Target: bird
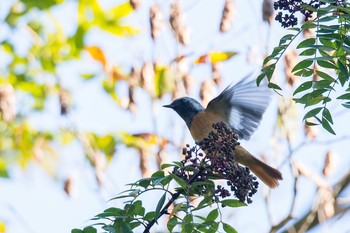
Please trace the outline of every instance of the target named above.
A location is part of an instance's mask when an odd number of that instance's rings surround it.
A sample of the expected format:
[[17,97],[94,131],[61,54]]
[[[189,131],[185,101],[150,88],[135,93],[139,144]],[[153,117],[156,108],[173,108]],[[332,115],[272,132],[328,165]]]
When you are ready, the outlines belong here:
[[[238,134],[238,139],[249,140],[259,125],[263,115],[270,102],[270,90],[267,85],[261,85],[257,88],[255,79],[245,77],[235,85],[231,84],[226,88],[215,98],[211,100],[205,109],[197,100],[190,97],[183,97],[176,99],[170,104],[162,106],[174,110],[185,122],[195,142],[201,141],[208,136],[210,132],[214,131],[213,124],[223,122]],[[271,188],[276,188],[279,184],[279,180],[283,180],[281,172],[258,159],[239,144],[233,151],[235,161],[247,167],[262,181]]]

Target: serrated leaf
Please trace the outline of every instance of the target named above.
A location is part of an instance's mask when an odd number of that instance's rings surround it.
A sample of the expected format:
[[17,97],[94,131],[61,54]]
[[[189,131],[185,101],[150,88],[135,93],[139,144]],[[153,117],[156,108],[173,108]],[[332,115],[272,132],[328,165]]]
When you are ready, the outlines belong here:
[[216,220],[217,216],[218,218],[219,213],[218,209],[215,209],[211,211],[208,215],[206,219],[206,221],[212,221]]
[[226,223],[223,223],[223,230],[227,233],[238,233],[233,227]]
[[336,135],[336,134],[329,123],[324,117],[322,120],[322,124],[323,128],[327,130],[329,132],[334,135]]
[[313,85],[313,81],[309,81],[305,82],[298,87],[294,92],[293,95],[295,95],[300,92],[310,89]]
[[222,200],[221,203],[222,204],[226,206],[232,207],[236,207],[247,206],[247,204],[243,203],[236,199],[224,199],[226,200]]
[[144,217],[145,220],[150,221],[154,219],[156,215],[155,216],[155,211],[151,211],[147,213],[146,214]]
[[306,113],[303,119],[304,120],[308,118],[314,117],[316,115],[323,109],[323,107],[320,107],[313,109]]
[[295,66],[292,70],[293,73],[298,70],[304,69],[307,68],[313,64],[313,61],[311,60],[303,60],[301,61],[296,65]]
[[304,40],[298,44],[297,49],[304,48],[311,46],[311,45],[315,45],[316,41],[316,39],[314,38],[309,38]]

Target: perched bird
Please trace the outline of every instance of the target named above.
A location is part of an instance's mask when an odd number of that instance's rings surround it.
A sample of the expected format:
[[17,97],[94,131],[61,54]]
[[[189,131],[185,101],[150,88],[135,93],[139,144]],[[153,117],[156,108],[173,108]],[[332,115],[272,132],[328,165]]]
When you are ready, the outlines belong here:
[[[248,140],[257,128],[270,101],[269,88],[265,85],[261,85],[258,89],[254,79],[245,78],[236,84],[228,86],[222,93],[208,103],[207,108],[204,108],[199,102],[192,98],[188,97],[184,97],[174,100],[171,104],[162,106],[172,109],[177,112],[187,125],[194,140],[199,141],[208,136],[210,132],[214,131],[213,124],[220,122],[225,122],[239,135],[239,139]],[[271,188],[277,187],[279,183],[278,180],[282,180],[282,175],[279,171],[256,158],[241,146],[237,146],[233,152],[235,161],[247,167],[267,185]]]

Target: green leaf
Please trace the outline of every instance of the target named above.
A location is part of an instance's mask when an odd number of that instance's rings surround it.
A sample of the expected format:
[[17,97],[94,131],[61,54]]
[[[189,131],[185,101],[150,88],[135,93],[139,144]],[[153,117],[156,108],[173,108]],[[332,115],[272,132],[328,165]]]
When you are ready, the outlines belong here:
[[173,216],[175,217],[170,218],[167,224],[167,229],[170,231],[168,232],[172,232],[174,228],[177,224],[177,217]]
[[300,92],[307,90],[311,88],[313,84],[313,81],[308,81],[306,82],[305,82],[298,87],[294,92],[293,95],[295,95]]
[[220,223],[215,222],[211,224],[209,228],[206,232],[207,233],[217,233],[218,232],[219,224]]
[[256,82],[257,86],[259,86],[261,82],[265,77],[266,76],[265,73],[261,73],[257,78]]
[[89,80],[97,76],[95,75],[97,74],[89,73],[83,73],[85,74],[81,74],[81,77],[85,80]]
[[268,83],[268,87],[274,89],[278,90],[282,90],[282,88],[278,85],[274,83],[270,82]]
[[212,221],[216,220],[219,214],[219,213],[218,209],[215,209],[211,211],[208,215],[206,219],[206,221]]
[[333,124],[333,120],[330,112],[327,108],[324,108],[322,114],[322,118],[324,118],[329,122],[332,124]]
[[303,119],[304,120],[308,118],[314,117],[316,115],[323,109],[323,107],[320,107],[313,109],[306,113]]
[[315,48],[312,48],[304,50],[301,54],[300,52],[300,56],[311,56],[316,54],[316,49]]
[[147,213],[146,214],[144,217],[145,220],[150,221],[154,219],[156,215],[155,216],[155,211],[151,211]]
[[137,182],[138,185],[146,189],[150,184],[151,180],[152,179],[146,178],[142,179]]
[[317,96],[310,98],[309,99],[306,103],[305,107],[306,107],[318,104],[319,103],[323,100],[327,99],[326,98],[325,96],[320,95],[318,96]]
[[269,65],[262,68],[262,72],[265,73],[266,77],[267,77],[268,81],[270,81],[273,75],[276,65],[275,63],[270,65]]
[[161,165],[161,170],[163,170],[169,167],[174,167],[174,164],[168,164],[166,163]]
[[328,80],[321,80],[316,82],[315,82],[313,86],[314,89],[324,89],[336,91],[335,90],[331,85],[333,82]]
[[187,182],[174,174],[171,173],[170,176],[182,187],[185,191],[187,188]]
[[326,80],[332,81],[332,82],[336,81],[335,79],[326,73],[322,71],[316,70],[317,75],[318,75],[322,78]]
[[155,217],[157,220],[158,216],[159,218],[160,212],[165,202],[166,198],[166,193],[164,193],[160,199],[157,205],[155,212]]
[[238,233],[233,227],[226,223],[223,223],[223,230],[227,233]]
[[183,219],[183,231],[181,231],[185,233],[189,232],[193,232],[194,226],[193,222],[193,218],[192,214],[187,214]]
[[314,126],[319,125],[319,124],[305,120],[305,124],[309,126]]
[[324,117],[322,120],[322,124],[323,128],[327,130],[329,132],[334,135],[336,135],[336,134],[329,123]]
[[329,39],[319,38],[320,42],[324,45],[331,48],[336,49],[336,47],[334,43]]
[[337,99],[348,100],[350,100],[350,93],[346,93],[346,94],[341,95],[337,97]]
[[336,66],[332,63],[327,61],[317,60],[317,64],[322,67],[325,68],[337,70],[339,68]]
[[126,222],[122,222],[121,227],[122,232],[125,233],[133,233],[131,226]]
[[157,171],[150,176],[153,178],[160,178],[164,177],[164,171]]
[[73,229],[72,228],[71,233],[84,233],[83,230],[77,229]]
[[83,231],[85,233],[97,233],[97,231],[94,227],[90,226],[86,227],[83,229]]
[[289,40],[290,40],[294,37],[296,36],[293,34],[286,34],[288,35],[284,35],[280,40],[279,44],[281,45],[288,41]]
[[226,206],[232,207],[236,207],[247,206],[247,204],[243,203],[236,199],[224,199],[226,200],[222,200],[221,203]]
[[346,77],[349,78],[349,73],[347,67],[339,60],[341,59],[338,59],[337,64],[339,68],[341,73]]
[[313,64],[313,61],[311,60],[303,60],[299,62],[292,70],[292,72],[296,72],[295,71],[307,68]]
[[298,44],[297,49],[304,48],[311,46],[311,45],[315,45],[316,41],[316,39],[314,38],[309,38],[304,40]]
[[301,27],[302,30],[312,28],[316,28],[317,26],[314,22],[310,21],[308,21],[304,23],[303,24]]

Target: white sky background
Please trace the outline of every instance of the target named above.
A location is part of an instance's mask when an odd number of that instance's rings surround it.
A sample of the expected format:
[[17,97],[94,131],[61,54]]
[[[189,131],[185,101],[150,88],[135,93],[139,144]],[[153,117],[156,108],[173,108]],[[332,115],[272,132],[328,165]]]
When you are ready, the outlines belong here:
[[[96,186],[94,176],[80,146],[73,144],[60,150],[57,179],[50,178],[35,162],[24,171],[14,166],[11,172],[11,179],[0,179],[0,219],[5,219],[9,233],[57,233],[68,232],[75,227],[82,227],[90,224],[86,221],[112,204],[122,206],[120,202],[107,203],[108,200],[126,188],[124,184],[135,181],[140,178],[139,157],[135,151],[119,146],[117,152],[108,169],[106,176],[110,179],[112,189],[100,188]],[[141,66],[143,61],[158,57],[165,65],[176,56],[179,51],[184,54],[193,53],[189,58],[189,61],[211,50],[238,51],[239,55],[222,64],[223,82],[220,91],[231,82],[236,82],[253,70],[259,69],[259,64],[266,53],[266,44],[270,48],[277,44],[279,39],[284,33],[278,23],[274,23],[269,32],[267,24],[262,22],[261,9],[261,1],[247,0],[235,0],[236,14],[233,20],[233,27],[231,31],[221,35],[218,31],[224,0],[180,1],[186,15],[186,24],[191,30],[191,44],[186,48],[181,47],[177,49],[169,28],[163,31],[155,46],[155,51],[152,56],[153,45],[149,33],[148,13],[150,4],[155,2],[144,0],[139,10],[131,15],[125,22],[133,25],[141,30],[142,35],[134,38],[118,38],[98,30],[91,32],[88,37],[87,44],[100,46],[105,52],[107,59],[127,70],[134,64]],[[125,131],[132,133],[149,132],[155,131],[149,114],[150,104],[148,96],[141,90],[136,91],[137,115],[132,115],[119,108],[112,99],[103,92],[100,84],[104,77],[103,73],[96,80],[84,81],[78,77],[82,73],[101,71],[101,67],[84,52],[81,62],[71,62],[60,67],[58,74],[62,80],[63,86],[68,88],[73,94],[74,108],[71,119],[80,131],[93,131],[104,134]],[[231,219],[226,221],[240,232],[266,232],[269,228],[263,196],[267,188],[261,183],[251,205],[233,210],[227,208],[223,210]],[[271,137],[276,118],[277,95],[275,97],[265,115],[260,127],[249,142],[241,142],[249,151],[258,156],[264,151],[273,166],[279,165],[283,158],[270,149]],[[294,160],[301,161],[319,175],[324,162],[324,154],[328,149],[339,153],[338,171],[345,172],[350,164],[348,144],[342,142],[330,145],[309,146],[298,152]],[[274,221],[278,222],[288,212],[292,190],[292,177],[288,166],[281,167],[284,179],[278,189],[272,191],[273,202],[271,206]],[[164,96],[163,100],[156,105],[155,113],[159,115],[157,129],[162,136],[171,137],[174,132],[180,135],[187,130],[182,120],[174,112],[160,107],[170,101],[170,96]],[[45,113],[31,117],[31,123],[39,128],[52,129],[66,125],[67,121],[61,118],[56,100],[49,99]],[[53,14],[62,24],[65,31],[69,34],[74,32],[76,4],[73,0],[54,9]],[[298,196],[295,217],[304,213],[305,207],[312,205],[315,187],[310,180],[302,178],[299,184],[303,190],[302,196]],[[195,81],[192,97],[198,98],[199,82],[210,77],[210,65],[199,65],[191,73]],[[315,229],[311,232],[350,232],[345,219],[350,217],[348,213],[336,224],[329,223],[322,229]],[[348,134],[348,113],[335,118],[337,137]],[[67,197],[63,190],[63,180],[72,173],[75,179],[73,197]],[[258,60],[255,64],[247,64],[247,56],[251,46],[255,52]],[[13,1],[1,1],[0,6],[2,19],[7,7]],[[319,127],[321,141],[334,138]],[[169,1],[157,1],[162,4],[163,15],[168,15]],[[284,82],[282,59],[280,69],[276,76],[279,83]],[[118,3],[114,1],[105,0],[100,3],[105,9]],[[296,145],[305,138],[300,130],[293,143]],[[169,147],[169,162],[177,158],[173,148]],[[333,181],[342,174],[335,172],[329,181]],[[167,129],[171,124],[175,124],[174,131]],[[0,29],[10,33],[2,24]],[[155,208],[156,204],[148,203],[149,207]],[[302,128],[300,117],[297,127]],[[286,89],[284,93],[287,97],[290,91]],[[118,90],[125,93],[122,85]],[[188,142],[192,142],[188,135]],[[335,110],[341,109],[335,106]]]

